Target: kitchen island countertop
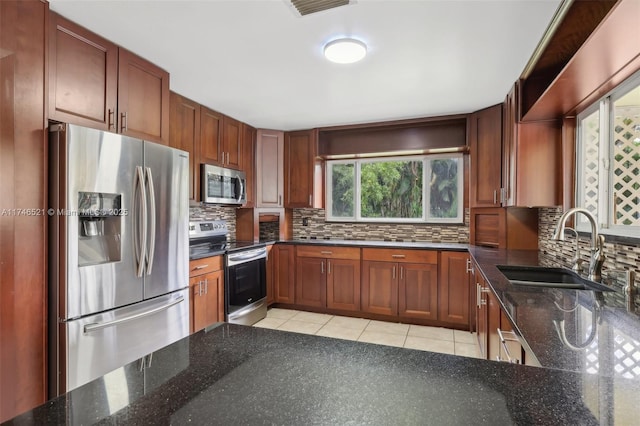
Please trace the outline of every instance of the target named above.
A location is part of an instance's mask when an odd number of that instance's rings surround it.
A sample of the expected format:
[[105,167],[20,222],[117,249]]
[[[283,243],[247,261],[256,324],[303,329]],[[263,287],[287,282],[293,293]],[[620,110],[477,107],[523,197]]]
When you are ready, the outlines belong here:
[[196,333],[146,357],[143,369],[139,360],[14,418],[10,424],[277,424],[501,424],[598,424],[598,420],[585,405],[584,374],[501,363],[449,355],[230,324],[223,324]]

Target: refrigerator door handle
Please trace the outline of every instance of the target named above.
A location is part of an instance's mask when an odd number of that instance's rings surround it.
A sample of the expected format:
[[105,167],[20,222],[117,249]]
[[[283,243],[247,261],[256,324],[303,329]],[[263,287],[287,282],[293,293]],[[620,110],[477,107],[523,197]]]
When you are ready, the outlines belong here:
[[133,204],[135,211],[133,215],[133,237],[136,266],[136,276],[140,278],[144,273],[145,260],[144,257],[146,252],[147,214],[145,181],[144,172],[141,166],[136,166],[136,171],[134,183],[134,197]]
[[167,304],[150,310],[114,320],[101,323],[96,323],[88,324],[84,326],[84,333],[88,333],[102,329],[125,322],[131,321],[169,309],[169,308],[182,302],[185,300],[183,296],[180,297],[172,301]]
[[146,275],[151,275],[155,251],[156,229],[156,210],[155,195],[152,172],[150,167],[146,167],[147,188],[149,197],[150,209],[148,216],[150,218],[149,229],[149,243],[147,247],[146,260]]

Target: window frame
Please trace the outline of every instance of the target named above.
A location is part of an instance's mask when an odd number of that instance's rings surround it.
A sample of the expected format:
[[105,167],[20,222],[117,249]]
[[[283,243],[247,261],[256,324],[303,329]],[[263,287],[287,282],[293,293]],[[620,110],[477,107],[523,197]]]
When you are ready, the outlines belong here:
[[[576,169],[575,206],[580,207],[584,206],[584,195],[582,190],[584,186],[584,145],[582,141],[583,131],[583,120],[594,112],[599,111],[599,170],[597,221],[600,233],[605,235],[640,238],[640,225],[617,225],[613,223],[615,201],[611,194],[615,193],[613,175],[615,171],[614,165],[615,149],[615,102],[640,86],[640,72],[638,72],[609,92],[576,116]],[[576,229],[581,232],[590,232],[591,228],[587,219],[581,214],[576,221]]]
[[[330,160],[326,160],[325,193],[325,221],[329,222],[382,223],[414,224],[460,225],[464,224],[464,152],[438,154],[359,158]],[[374,218],[362,217],[361,198],[361,168],[362,164],[381,162],[391,162],[394,161],[422,161],[422,216],[418,218]],[[458,194],[457,216],[453,218],[436,218],[430,216],[430,204],[429,177],[431,173],[432,161],[439,159],[457,159],[457,190]],[[341,217],[333,216],[333,188],[332,181],[333,171],[331,166],[337,164],[354,164],[354,215],[349,217]]]

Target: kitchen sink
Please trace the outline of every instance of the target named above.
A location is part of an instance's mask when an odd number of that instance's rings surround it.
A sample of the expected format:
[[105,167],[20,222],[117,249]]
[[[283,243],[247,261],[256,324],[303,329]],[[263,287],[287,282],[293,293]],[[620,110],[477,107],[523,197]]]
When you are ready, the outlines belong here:
[[520,285],[569,289],[599,291],[613,291],[613,289],[605,285],[583,278],[575,272],[571,270],[563,268],[528,266],[496,265],[498,269],[513,285]]

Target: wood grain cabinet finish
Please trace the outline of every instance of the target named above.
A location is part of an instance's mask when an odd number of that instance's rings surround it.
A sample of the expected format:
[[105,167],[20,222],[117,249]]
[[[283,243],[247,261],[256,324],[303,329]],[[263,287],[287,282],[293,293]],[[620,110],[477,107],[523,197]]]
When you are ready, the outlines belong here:
[[166,144],[169,137],[169,74],[154,64],[106,40],[78,25],[51,12],[49,31],[49,115],[52,119],[118,133],[133,137]]
[[198,155],[200,135],[200,106],[199,104],[171,91],[170,98],[170,115],[169,146],[189,152],[189,196],[191,200],[200,201],[200,184],[199,155]]
[[318,129],[310,130],[291,132],[285,133],[284,156],[284,163],[285,177],[284,181],[285,197],[285,208],[323,208],[323,182],[322,163],[317,159],[318,151]]
[[200,148],[200,161],[201,163],[222,165],[222,147],[221,143],[222,133],[222,125],[223,115],[211,109],[201,106]]
[[471,162],[470,173],[470,207],[493,207],[502,205],[500,200],[502,184],[502,103],[470,114],[469,138]]
[[222,152],[224,156],[222,165],[225,167],[237,169],[242,169],[243,150],[242,147],[242,123],[239,121],[227,116],[223,116],[222,147]]
[[448,252],[444,251],[440,253],[439,272],[438,318],[441,321],[454,324],[470,325],[470,286],[469,267],[470,258],[468,253],[464,252]]
[[273,267],[274,291],[274,300],[276,303],[295,304],[295,245],[277,245],[271,250],[274,257]]
[[255,207],[255,203],[256,167],[255,149],[256,139],[256,129],[246,124],[242,123],[242,154],[243,158],[241,164],[246,176],[246,203],[243,207],[250,208]]
[[[44,127],[46,121],[45,110],[46,33],[48,18],[48,3],[40,1],[6,1],[0,1],[0,189],[2,195],[2,208],[11,209],[37,208],[47,205],[46,191],[47,137]],[[0,236],[0,423],[46,402],[47,397],[47,250],[47,215],[3,215],[1,219]]]
[[475,264],[475,274],[474,276],[475,280],[476,302],[475,310],[477,339],[480,351],[483,358],[487,359],[488,355],[488,319],[487,294],[490,290],[484,278],[481,273],[479,268]]
[[437,251],[382,249],[371,249],[365,248],[362,253],[363,263],[363,274],[361,296],[361,306],[363,311],[375,314],[417,319],[437,320],[437,294],[438,290]]
[[190,289],[191,293],[190,306],[190,329],[191,333],[198,331],[207,326],[220,321],[224,321],[224,286],[223,261],[222,256],[214,256],[190,261],[189,265]]
[[284,178],[284,132],[271,130],[257,129],[256,156],[256,207],[283,207]]
[[361,275],[360,262],[360,249],[353,247],[314,246],[298,245],[296,249],[296,305],[351,311],[360,311],[360,279]]

